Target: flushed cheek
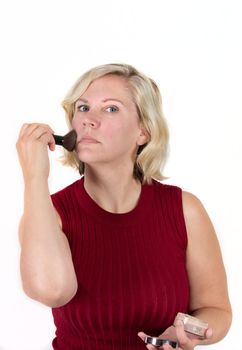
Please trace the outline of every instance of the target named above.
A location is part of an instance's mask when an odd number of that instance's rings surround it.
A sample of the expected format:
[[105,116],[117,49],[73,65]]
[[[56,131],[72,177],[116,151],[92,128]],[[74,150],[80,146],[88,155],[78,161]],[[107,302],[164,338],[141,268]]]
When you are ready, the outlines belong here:
[[120,133],[121,130],[117,128],[114,129],[110,128],[111,129],[107,129],[105,133],[106,138],[110,140],[116,139],[119,138],[122,133]]
[[134,129],[133,126],[129,125],[115,123],[114,125],[108,125],[103,128],[104,131],[107,137],[112,138],[117,138],[121,137],[126,136],[131,133]]
[[74,116],[71,122],[72,128],[76,130],[77,132],[78,130],[78,125],[80,125],[80,123],[77,123],[77,119],[74,117],[76,116]]
[[105,143],[110,151],[111,148],[113,151],[124,152],[134,152],[136,148],[136,143],[133,135],[132,134],[132,130],[122,129],[118,132],[114,132],[114,130],[109,130],[106,135],[106,138]]

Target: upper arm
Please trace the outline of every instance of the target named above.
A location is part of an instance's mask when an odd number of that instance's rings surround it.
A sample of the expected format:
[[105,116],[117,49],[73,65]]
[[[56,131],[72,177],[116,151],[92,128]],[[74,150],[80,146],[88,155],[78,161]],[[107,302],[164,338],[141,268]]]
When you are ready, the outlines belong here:
[[190,286],[190,310],[192,311],[204,307],[215,307],[230,310],[230,306],[228,296],[226,275],[219,244],[213,225],[208,215],[201,202],[193,195],[184,191],[182,195],[183,201],[183,208],[188,237],[187,256],[187,268]]

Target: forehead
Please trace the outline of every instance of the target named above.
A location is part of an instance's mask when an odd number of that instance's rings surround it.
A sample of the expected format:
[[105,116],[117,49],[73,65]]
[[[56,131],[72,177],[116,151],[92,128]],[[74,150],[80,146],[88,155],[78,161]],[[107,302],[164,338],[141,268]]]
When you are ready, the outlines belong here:
[[122,99],[128,101],[128,100],[132,100],[131,90],[128,82],[123,77],[115,75],[108,75],[102,77],[95,80],[90,84],[88,88],[80,97],[86,98],[87,100],[92,99],[100,98],[102,99],[112,96],[110,97]]

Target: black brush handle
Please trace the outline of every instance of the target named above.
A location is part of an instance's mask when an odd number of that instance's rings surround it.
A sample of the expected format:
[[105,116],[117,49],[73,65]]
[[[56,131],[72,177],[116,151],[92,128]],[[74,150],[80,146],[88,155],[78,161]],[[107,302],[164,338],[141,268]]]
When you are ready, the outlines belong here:
[[53,136],[55,140],[56,145],[64,146],[63,145],[63,143],[64,137],[59,135],[53,135]]

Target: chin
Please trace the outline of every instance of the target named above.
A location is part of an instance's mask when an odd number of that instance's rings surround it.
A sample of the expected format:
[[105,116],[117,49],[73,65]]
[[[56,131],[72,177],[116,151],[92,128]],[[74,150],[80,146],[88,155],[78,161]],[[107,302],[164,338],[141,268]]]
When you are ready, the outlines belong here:
[[86,164],[93,164],[97,162],[100,162],[101,161],[101,157],[99,157],[95,154],[88,152],[82,151],[83,152],[78,152],[78,157],[80,161]]

